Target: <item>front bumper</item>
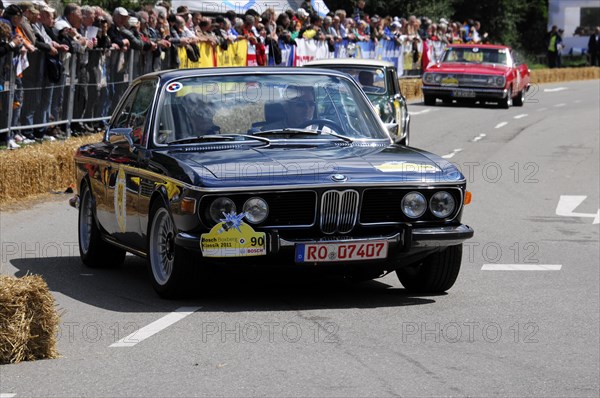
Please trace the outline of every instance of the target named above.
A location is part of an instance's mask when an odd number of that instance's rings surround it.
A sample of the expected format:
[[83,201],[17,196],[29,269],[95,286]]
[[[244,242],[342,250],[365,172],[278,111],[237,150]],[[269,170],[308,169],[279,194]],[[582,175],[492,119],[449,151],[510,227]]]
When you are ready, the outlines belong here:
[[[503,88],[496,89],[492,89],[473,87],[456,87],[434,86],[427,86],[423,85],[422,90],[423,94],[434,96],[441,98],[466,99],[492,99],[497,100],[506,98],[508,94],[508,90]],[[469,91],[474,93],[474,97],[462,96],[456,93],[464,93]]]
[[[280,252],[289,251],[293,251],[296,245],[301,244],[332,243],[346,243],[367,242],[371,240],[387,240],[389,247],[397,252],[409,253],[413,249],[418,251],[430,249],[434,250],[438,248],[460,244],[473,237],[474,233],[473,228],[463,224],[456,226],[446,226],[436,227],[407,229],[389,236],[374,236],[366,238],[358,238],[338,239],[332,240],[326,239],[310,240],[306,239],[296,240],[283,239],[276,231],[268,233],[268,252],[271,256],[280,254]],[[200,250],[200,238],[195,235],[179,232],[176,238],[176,245],[189,249]]]

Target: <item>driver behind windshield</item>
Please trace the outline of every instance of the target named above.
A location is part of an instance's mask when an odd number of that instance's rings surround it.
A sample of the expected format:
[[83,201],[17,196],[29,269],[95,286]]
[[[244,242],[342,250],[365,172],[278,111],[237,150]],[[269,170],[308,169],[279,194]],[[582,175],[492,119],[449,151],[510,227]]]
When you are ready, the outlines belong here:
[[284,104],[284,120],[286,127],[292,127],[297,128],[306,127],[308,122],[315,118],[315,98],[314,89],[311,87],[300,86],[298,87],[289,87],[286,91],[286,100]]
[[310,121],[315,119],[315,96],[313,87],[301,86],[288,86],[282,94],[280,101],[267,103],[265,105],[265,122],[260,129],[263,131],[274,129],[289,128],[304,128],[310,125]]

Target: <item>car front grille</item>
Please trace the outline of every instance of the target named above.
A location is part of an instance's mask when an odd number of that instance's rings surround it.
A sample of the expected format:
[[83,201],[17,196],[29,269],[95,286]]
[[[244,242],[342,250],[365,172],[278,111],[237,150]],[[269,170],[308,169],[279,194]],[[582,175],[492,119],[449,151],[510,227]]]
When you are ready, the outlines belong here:
[[321,219],[320,224],[322,232],[326,234],[340,233],[343,234],[350,232],[353,228],[357,220],[359,200],[359,193],[354,190],[338,191],[332,190],[324,192],[321,202]]

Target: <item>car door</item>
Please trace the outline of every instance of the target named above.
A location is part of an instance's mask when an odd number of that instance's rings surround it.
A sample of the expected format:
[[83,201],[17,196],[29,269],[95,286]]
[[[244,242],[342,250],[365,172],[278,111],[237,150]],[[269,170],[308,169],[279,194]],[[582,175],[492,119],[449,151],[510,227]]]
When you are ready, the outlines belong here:
[[144,80],[134,87],[115,115],[110,127],[109,133],[122,132],[130,134],[134,147],[117,143],[111,147],[110,158],[111,167],[107,187],[108,202],[112,202],[114,215],[111,226],[111,234],[121,243],[135,249],[143,250],[145,246],[145,238],[140,225],[141,211],[139,205],[140,188],[146,153],[144,142],[147,129],[149,122],[148,118],[152,106],[157,84],[157,80]]

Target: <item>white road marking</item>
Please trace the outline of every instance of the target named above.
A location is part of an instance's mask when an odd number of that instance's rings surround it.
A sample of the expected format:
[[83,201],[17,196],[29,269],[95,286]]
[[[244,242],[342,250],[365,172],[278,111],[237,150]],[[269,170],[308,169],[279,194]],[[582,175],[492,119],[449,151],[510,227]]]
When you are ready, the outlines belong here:
[[553,106],[556,107],[562,107],[567,105],[564,103],[560,103]]
[[0,393],[0,398],[12,398],[16,396],[16,394],[14,393]]
[[486,138],[486,134],[484,133],[482,133],[478,136],[473,138],[472,142],[476,142],[484,138],[485,136]]
[[528,116],[528,114],[521,114],[514,116],[514,119],[520,119]]
[[420,111],[414,112],[408,111],[409,115],[413,116],[414,115],[418,115],[430,112],[432,110],[430,109],[425,109]]
[[563,91],[569,89],[566,87],[556,87],[558,88],[544,89],[544,92],[554,92]]
[[558,203],[556,209],[556,215],[560,216],[571,217],[594,218],[592,224],[600,224],[600,208],[596,214],[586,213],[575,213],[574,210],[580,205],[584,202],[587,196],[583,195],[561,195]]
[[505,126],[509,123],[507,122],[502,122],[498,124],[494,127],[497,129]]
[[447,159],[449,159],[455,156],[457,153],[462,151],[461,147],[456,149],[454,149],[452,153],[445,155],[442,156],[442,158]]
[[541,111],[544,111],[548,109],[545,107],[543,107],[537,110],[540,112]]
[[561,270],[562,264],[484,264],[481,269],[483,271],[557,271]]
[[131,347],[165,329],[175,323],[194,313],[194,312],[203,307],[180,307],[174,311],[131,334],[116,342],[110,345],[110,347]]

